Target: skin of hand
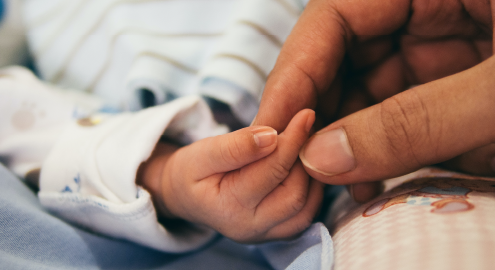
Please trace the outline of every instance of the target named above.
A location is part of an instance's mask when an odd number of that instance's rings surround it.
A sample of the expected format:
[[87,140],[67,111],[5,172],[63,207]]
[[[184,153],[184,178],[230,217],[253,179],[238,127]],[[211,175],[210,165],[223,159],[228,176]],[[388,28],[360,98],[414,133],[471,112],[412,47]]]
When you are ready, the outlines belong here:
[[320,206],[323,195],[323,184],[309,178],[298,158],[298,154],[302,146],[307,139],[315,118],[313,111],[306,109],[295,115],[285,131],[279,135],[271,127],[255,126],[249,127],[227,134],[204,139],[182,148],[163,144],[158,144],[153,154],[140,168],[138,175],[138,183],[144,186],[152,195],[158,214],[167,218],[178,218],[211,227],[227,237],[239,242],[250,243],[289,238],[302,231],[310,225]]
[[[253,124],[270,126],[279,131],[283,130],[293,115],[303,108],[321,108],[327,112],[335,112],[335,101],[329,103],[329,97],[351,96],[355,93],[363,93],[377,104],[357,112],[330,124],[311,137],[301,151],[300,156],[308,173],[317,180],[330,184],[352,184],[350,190],[355,200],[365,202],[380,193],[380,186],[377,181],[409,173],[421,167],[446,161],[457,169],[476,174],[495,175],[495,124],[495,60],[492,56],[493,20],[495,1],[448,0],[444,1],[414,0],[311,0],[284,46],[266,85],[259,112]],[[367,106],[366,102],[361,102],[361,108]],[[402,91],[413,85],[418,87]]]

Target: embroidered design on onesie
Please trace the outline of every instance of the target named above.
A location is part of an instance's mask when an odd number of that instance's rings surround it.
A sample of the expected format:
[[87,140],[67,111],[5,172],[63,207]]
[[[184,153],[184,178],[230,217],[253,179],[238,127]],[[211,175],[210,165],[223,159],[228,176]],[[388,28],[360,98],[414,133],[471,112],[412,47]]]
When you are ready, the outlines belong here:
[[62,189],[61,193],[78,193],[80,190],[81,180],[79,172],[73,179],[74,184],[70,185],[66,185],[64,189]]
[[18,110],[12,115],[11,119],[11,123],[14,128],[20,131],[25,131],[30,129],[34,127],[38,118],[42,118],[45,116],[45,112],[41,110],[36,111],[36,104],[24,102]]
[[377,214],[394,205],[401,204],[405,204],[409,206],[428,206],[432,207],[431,212],[437,214],[441,214],[456,213],[468,211],[475,207],[469,200],[468,194],[473,191],[482,192],[491,192],[495,193],[495,182],[480,180],[471,180],[456,178],[420,178],[404,184],[391,190],[392,193],[400,193],[392,197],[382,199],[374,203],[363,212],[363,217],[368,217]]
[[102,122],[101,118],[97,117],[85,117],[87,118],[82,118],[77,121],[77,124],[84,127],[89,127],[94,126]]

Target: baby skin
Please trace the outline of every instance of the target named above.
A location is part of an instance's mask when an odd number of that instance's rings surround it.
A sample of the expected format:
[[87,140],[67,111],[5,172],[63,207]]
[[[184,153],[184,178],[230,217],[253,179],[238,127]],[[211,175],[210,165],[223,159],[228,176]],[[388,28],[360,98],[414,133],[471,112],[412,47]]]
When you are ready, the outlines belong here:
[[301,232],[310,225],[319,208],[323,195],[323,184],[309,178],[297,156],[300,149],[308,137],[315,118],[314,112],[306,109],[295,115],[284,132],[278,135],[273,128],[262,126],[252,126],[227,134],[204,139],[182,148],[167,144],[159,143],[150,158],[140,166],[137,182],[151,192],[158,215],[167,219],[181,219],[205,225],[238,242],[252,243],[289,238]]

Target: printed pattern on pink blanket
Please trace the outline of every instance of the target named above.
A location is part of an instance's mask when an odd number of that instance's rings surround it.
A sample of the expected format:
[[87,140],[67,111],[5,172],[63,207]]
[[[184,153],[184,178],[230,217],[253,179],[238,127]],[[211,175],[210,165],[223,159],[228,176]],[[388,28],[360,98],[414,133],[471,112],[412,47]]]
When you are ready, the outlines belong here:
[[[431,212],[440,214],[453,213],[468,211],[476,207],[469,202],[468,194],[473,191],[484,192],[495,192],[495,183],[481,180],[474,180],[464,181],[458,178],[422,178],[417,179],[395,188],[391,193],[399,193],[393,197],[385,198],[374,203],[363,212],[363,217],[368,217],[377,214],[394,205],[401,204],[427,206],[432,206]],[[406,190],[410,191],[404,192]]]
[[334,241],[335,255],[335,269],[444,269],[492,269],[495,264],[493,253],[495,249],[495,182],[489,179],[477,178],[451,173],[430,170],[401,179],[407,182],[391,189],[369,203],[362,205],[355,204],[346,192],[339,197],[332,210],[333,219],[327,220],[326,224],[329,228]]

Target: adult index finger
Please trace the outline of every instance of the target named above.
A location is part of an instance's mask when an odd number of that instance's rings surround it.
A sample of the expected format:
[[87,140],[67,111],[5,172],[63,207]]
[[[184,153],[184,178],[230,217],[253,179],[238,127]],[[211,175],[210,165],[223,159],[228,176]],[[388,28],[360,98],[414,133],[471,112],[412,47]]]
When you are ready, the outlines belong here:
[[389,34],[400,28],[407,21],[410,7],[410,1],[382,0],[371,1],[367,0],[339,0],[335,1],[321,0],[311,0],[285,43],[274,67],[267,81],[258,114],[253,124],[258,125],[266,125],[274,128],[281,133],[295,114],[305,108],[314,108],[316,104],[318,95],[328,88],[336,75],[346,51],[346,44],[352,40],[354,36],[367,37]]

